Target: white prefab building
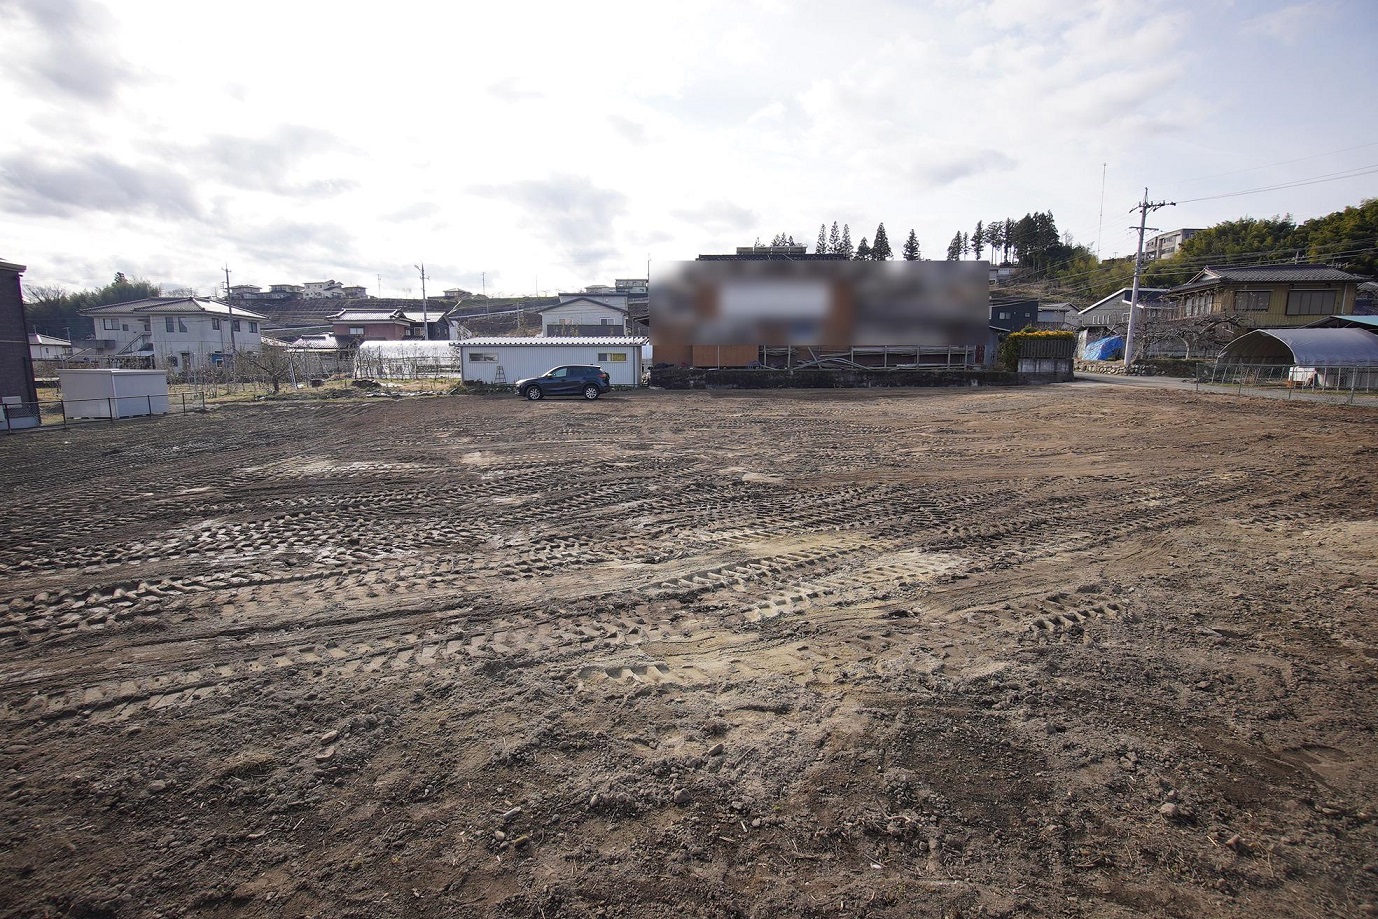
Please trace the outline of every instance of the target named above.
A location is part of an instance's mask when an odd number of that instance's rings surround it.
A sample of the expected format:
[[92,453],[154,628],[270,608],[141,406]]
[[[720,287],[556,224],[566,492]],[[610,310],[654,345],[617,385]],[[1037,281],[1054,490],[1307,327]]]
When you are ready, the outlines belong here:
[[466,381],[512,384],[520,379],[538,376],[555,367],[570,364],[597,365],[607,372],[613,386],[637,386],[641,381],[643,337],[614,337],[576,338],[535,337],[531,338],[474,338],[450,341],[365,342],[359,346],[355,359],[355,376],[365,377],[402,378],[434,375],[458,377]]
[[58,369],[64,415],[69,418],[122,418],[167,413],[169,409],[169,392],[166,372],[158,370],[91,369]]

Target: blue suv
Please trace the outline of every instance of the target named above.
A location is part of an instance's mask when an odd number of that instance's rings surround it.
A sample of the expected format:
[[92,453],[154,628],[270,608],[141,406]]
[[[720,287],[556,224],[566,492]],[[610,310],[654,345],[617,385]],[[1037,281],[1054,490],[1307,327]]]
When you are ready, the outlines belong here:
[[515,386],[517,392],[524,398],[531,401],[537,401],[547,396],[572,395],[594,400],[611,389],[610,376],[597,365],[565,365],[554,368],[541,376],[519,380]]

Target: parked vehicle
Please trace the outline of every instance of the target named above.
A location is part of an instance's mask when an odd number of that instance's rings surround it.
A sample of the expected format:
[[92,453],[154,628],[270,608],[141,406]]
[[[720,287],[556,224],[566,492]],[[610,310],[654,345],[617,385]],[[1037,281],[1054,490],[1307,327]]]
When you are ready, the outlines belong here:
[[559,396],[563,395],[580,396],[588,400],[594,400],[611,389],[610,375],[597,365],[565,365],[554,368],[541,376],[517,381],[515,389],[522,397],[531,401],[537,401],[547,396]]

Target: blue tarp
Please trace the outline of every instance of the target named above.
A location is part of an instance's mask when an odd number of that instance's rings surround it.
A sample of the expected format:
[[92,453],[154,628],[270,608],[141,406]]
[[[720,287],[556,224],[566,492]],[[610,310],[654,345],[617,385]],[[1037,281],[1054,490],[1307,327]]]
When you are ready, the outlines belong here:
[[1086,345],[1084,353],[1084,359],[1101,361],[1106,360],[1114,360],[1123,356],[1124,340],[1123,336],[1112,336]]

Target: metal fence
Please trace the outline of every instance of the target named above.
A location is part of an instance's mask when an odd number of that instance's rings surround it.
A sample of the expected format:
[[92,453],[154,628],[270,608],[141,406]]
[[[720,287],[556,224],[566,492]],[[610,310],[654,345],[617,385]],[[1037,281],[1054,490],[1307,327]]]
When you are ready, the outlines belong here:
[[42,400],[35,402],[19,402],[0,405],[0,429],[9,434],[45,427],[102,422],[113,422],[130,418],[206,411],[205,391],[193,391],[161,396],[133,396],[75,400]]
[[1279,398],[1301,396],[1353,403],[1358,399],[1368,401],[1378,395],[1378,366],[1303,367],[1283,364],[1253,364],[1224,363],[1198,365],[1196,369],[1197,390],[1203,385],[1233,387],[1242,394],[1245,390],[1269,394]]

